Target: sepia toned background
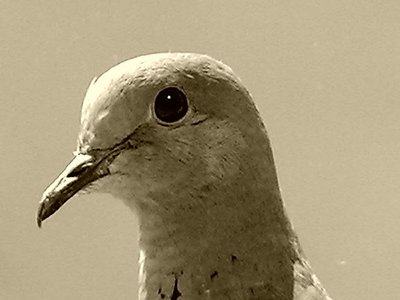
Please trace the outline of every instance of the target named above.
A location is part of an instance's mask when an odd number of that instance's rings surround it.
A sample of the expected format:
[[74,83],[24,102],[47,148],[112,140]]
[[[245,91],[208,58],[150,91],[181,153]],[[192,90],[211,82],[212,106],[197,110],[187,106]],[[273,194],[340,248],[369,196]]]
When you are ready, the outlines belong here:
[[399,237],[400,213],[400,1],[177,1],[75,1],[6,1],[0,1],[0,135],[0,299],[18,300],[23,299],[137,299],[136,224],[134,215],[119,201],[107,195],[91,195],[72,199],[39,230],[36,226],[35,214],[42,192],[71,159],[79,126],[80,105],[87,87],[92,78],[120,61],[142,54],[164,51],[182,51],[206,53],[230,65],[250,90],[266,124],[272,141],[282,192],[288,211],[314,269],[334,299],[398,299],[400,247]]

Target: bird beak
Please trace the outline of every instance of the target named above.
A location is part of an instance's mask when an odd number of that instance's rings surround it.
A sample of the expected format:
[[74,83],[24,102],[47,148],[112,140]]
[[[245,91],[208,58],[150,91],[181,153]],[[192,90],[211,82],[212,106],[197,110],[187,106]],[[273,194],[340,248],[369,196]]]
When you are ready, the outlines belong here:
[[37,223],[40,228],[42,222],[53,214],[74,195],[92,182],[100,178],[109,174],[108,165],[108,158],[104,159],[104,156],[97,158],[91,155],[83,154],[77,154],[75,157],[65,169],[58,177],[45,191],[40,202],[37,215]]

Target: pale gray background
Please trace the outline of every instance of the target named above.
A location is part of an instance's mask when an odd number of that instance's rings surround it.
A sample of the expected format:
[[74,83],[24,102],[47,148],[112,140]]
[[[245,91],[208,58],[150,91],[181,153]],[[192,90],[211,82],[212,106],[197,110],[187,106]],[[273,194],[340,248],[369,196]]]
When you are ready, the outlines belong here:
[[136,218],[121,202],[106,195],[95,195],[73,199],[40,230],[36,227],[35,214],[42,191],[72,158],[78,128],[81,101],[91,78],[120,61],[144,53],[166,51],[188,51],[206,53],[229,64],[251,91],[266,123],[272,140],[283,195],[290,215],[313,267],[334,299],[398,299],[400,268],[399,216],[400,140],[399,126],[400,104],[400,1],[246,1],[86,1],[70,3],[66,1],[0,1],[1,172],[0,261],[0,299],[136,299]]

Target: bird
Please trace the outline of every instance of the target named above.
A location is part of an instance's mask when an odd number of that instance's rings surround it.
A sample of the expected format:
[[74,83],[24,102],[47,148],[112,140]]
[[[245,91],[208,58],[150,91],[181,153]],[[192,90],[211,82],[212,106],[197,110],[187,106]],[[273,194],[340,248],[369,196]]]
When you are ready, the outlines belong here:
[[69,199],[82,193],[103,192],[120,199],[132,210],[139,223],[139,280],[138,300],[164,299],[181,300],[213,299],[308,300],[332,300],[310,266],[287,214],[280,190],[270,141],[263,121],[249,91],[229,66],[205,54],[168,52],[143,55],[121,62],[91,81],[83,101],[77,146],[72,161],[45,190],[39,204],[37,215],[38,226],[62,207]]

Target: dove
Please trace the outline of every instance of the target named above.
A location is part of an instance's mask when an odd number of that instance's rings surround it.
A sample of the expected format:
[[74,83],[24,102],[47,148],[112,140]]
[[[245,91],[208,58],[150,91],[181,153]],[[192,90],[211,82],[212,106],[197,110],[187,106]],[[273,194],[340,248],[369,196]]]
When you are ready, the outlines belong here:
[[141,56],[122,62],[92,80],[83,101],[79,136],[73,160],[45,191],[39,205],[37,220],[39,226],[75,195],[84,192],[103,192],[120,199],[132,210],[139,223],[139,300],[165,299],[194,300],[200,299],[327,300],[331,299],[312,270],[302,250],[286,211],[282,200],[269,138],[262,120],[249,92],[230,67],[206,55],[189,53],[159,53]]

